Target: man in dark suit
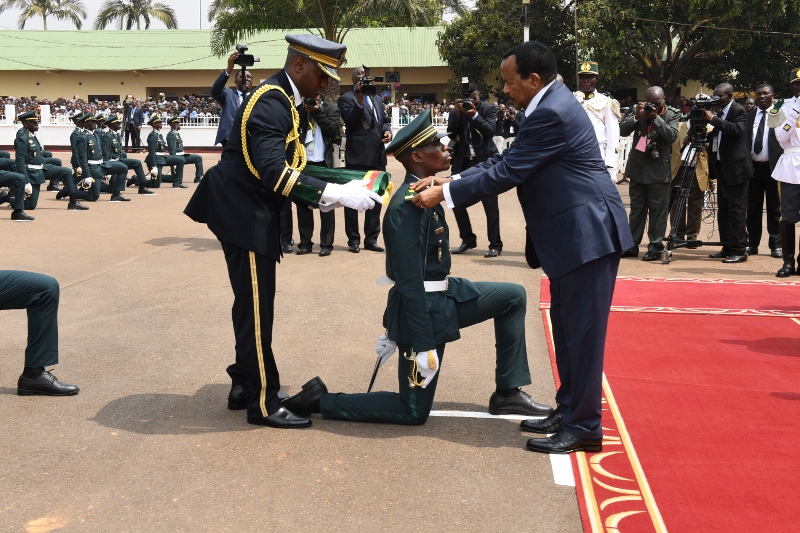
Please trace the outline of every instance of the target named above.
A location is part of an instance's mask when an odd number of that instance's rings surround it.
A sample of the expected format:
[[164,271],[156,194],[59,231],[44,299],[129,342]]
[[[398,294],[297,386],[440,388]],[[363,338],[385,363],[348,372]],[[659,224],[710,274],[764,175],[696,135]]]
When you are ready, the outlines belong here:
[[132,139],[132,148],[139,148],[141,145],[141,138],[140,136],[141,128],[144,122],[143,113],[139,103],[138,99],[134,99],[130,104],[126,112],[127,113],[125,131],[125,149],[128,150],[129,143]]
[[[480,93],[476,84],[469,83],[470,98],[475,102],[465,106],[462,98],[456,100],[454,109],[449,113],[447,131],[450,137],[455,143],[453,150],[452,173],[457,174],[485,161],[498,152],[497,147],[492,138],[496,128],[496,112],[493,106],[480,100]],[[500,235],[500,221],[497,197],[489,197],[482,200],[483,207],[487,218],[487,233],[489,241],[489,248],[484,257],[496,257],[501,254],[503,245]],[[466,207],[454,209],[453,213],[458,227],[461,243],[459,247],[451,251],[455,254],[460,254],[477,247],[477,238],[473,231]]]
[[756,87],[756,108],[747,115],[747,130],[749,138],[750,155],[753,165],[753,176],[748,185],[747,224],[749,255],[758,255],[758,246],[761,240],[765,196],[766,198],[766,210],[768,241],[771,257],[782,258],[780,236],[780,200],[777,182],[771,175],[783,151],[775,136],[775,129],[767,127],[767,119],[769,112],[773,107],[774,91],[770,84],[762,84]]
[[713,258],[723,258],[723,263],[741,263],[747,260],[747,240],[746,213],[749,181],[753,174],[753,166],[750,156],[749,136],[747,132],[747,117],[745,109],[733,99],[734,87],[728,83],[722,83],[715,88],[714,95],[720,98],[716,115],[709,110],[705,110],[706,118],[714,128],[709,134],[711,148],[710,159],[711,166],[715,169],[718,183],[717,212],[719,233],[721,242],[726,243],[720,251],[709,256]]
[[238,109],[244,99],[251,91],[253,79],[251,72],[245,71],[244,80],[240,70],[235,76],[236,91],[225,86],[235,66],[236,59],[240,56],[238,52],[234,52],[229,56],[227,68],[223,70],[212,86],[210,93],[214,100],[218,102],[221,107],[220,120],[214,145],[221,144],[224,148],[237,115]]
[[[347,169],[358,170],[385,170],[387,159],[383,152],[385,143],[390,142],[392,138],[390,118],[386,115],[381,99],[377,96],[367,96],[362,93],[359,79],[363,77],[365,71],[363,65],[353,69],[352,76],[353,88],[340,96],[337,104],[346,128],[345,165]],[[384,249],[376,242],[380,232],[380,220],[381,204],[365,212],[364,223],[364,249],[383,253]],[[345,231],[348,241],[348,251],[355,253],[359,252],[361,241],[358,224],[358,213],[351,209],[345,208],[344,214],[345,222]]]
[[541,43],[535,41],[519,44],[505,53],[500,67],[505,92],[516,107],[525,110],[525,117],[516,140],[504,153],[451,178],[426,178],[411,186],[419,193],[411,200],[421,207],[431,207],[445,200],[451,208],[471,205],[484,198],[500,194],[516,187],[527,225],[526,259],[533,268],[541,266],[550,279],[552,332],[560,384],[556,397],[558,409],[543,420],[529,420],[522,423],[523,430],[554,434],[547,439],[529,439],[527,446],[530,450],[549,453],[567,453],[575,451],[599,451],[602,447],[601,406],[603,357],[608,318],[621,252],[633,245],[625,210],[616,188],[610,180],[594,131],[586,113],[567,87],[556,82],[556,62],[551,50]]
[[287,200],[330,210],[341,205],[365,211],[383,200],[356,180],[349,185],[329,184],[301,173],[305,160],[305,151],[299,137],[300,121],[298,108],[303,97],[315,98],[327,88],[329,75],[338,80],[337,70],[347,47],[312,35],[286,35],[289,48],[284,68],[267,80],[246,97],[238,112],[219,164],[208,169],[183,213],[198,222],[205,223],[221,243],[234,295],[232,315],[235,336],[236,362],[227,369],[233,382],[227,403],[230,409],[247,409],[247,423],[284,428],[308,427],[312,423],[308,418],[297,416],[283,407],[279,398],[280,378],[271,347],[274,307],[276,266],[281,257],[279,213]]

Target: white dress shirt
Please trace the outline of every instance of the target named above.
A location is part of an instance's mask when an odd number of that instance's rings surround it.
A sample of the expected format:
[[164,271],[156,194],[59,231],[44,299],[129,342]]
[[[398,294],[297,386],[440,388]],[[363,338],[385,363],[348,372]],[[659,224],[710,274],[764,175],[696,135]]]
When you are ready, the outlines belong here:
[[[753,128],[753,143],[751,147],[751,157],[754,162],[769,162],[768,144],[769,130],[766,123],[768,111],[774,106],[770,106],[767,110],[762,110],[757,107]],[[757,155],[754,150],[757,138],[756,138],[760,122],[762,118],[765,122],[761,150]]]

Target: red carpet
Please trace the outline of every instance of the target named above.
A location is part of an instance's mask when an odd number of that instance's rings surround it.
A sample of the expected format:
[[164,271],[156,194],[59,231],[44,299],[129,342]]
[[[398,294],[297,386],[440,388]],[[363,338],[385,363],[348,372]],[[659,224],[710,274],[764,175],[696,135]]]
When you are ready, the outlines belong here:
[[[586,531],[634,533],[655,531],[729,533],[743,531],[797,531],[798,507],[795,493],[800,481],[800,319],[760,315],[765,310],[788,312],[800,310],[797,284],[765,283],[643,281],[630,278],[618,280],[614,308],[628,310],[636,305],[650,308],[669,307],[670,312],[611,312],[606,349],[606,406],[603,419],[605,437],[603,453],[574,455],[573,460]],[[543,281],[542,307],[546,322],[549,285]],[[727,306],[739,311],[731,317]],[[701,297],[702,307],[691,301]]]

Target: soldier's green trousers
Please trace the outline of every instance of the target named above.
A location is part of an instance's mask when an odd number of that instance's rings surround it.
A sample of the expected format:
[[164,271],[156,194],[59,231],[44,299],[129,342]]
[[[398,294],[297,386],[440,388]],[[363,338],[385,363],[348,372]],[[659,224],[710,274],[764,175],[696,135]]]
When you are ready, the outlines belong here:
[[194,154],[184,154],[184,159],[187,166],[191,164],[195,165],[195,179],[199,179],[203,177],[204,174],[202,157],[198,155]]
[[17,173],[3,170],[0,170],[0,187],[9,187],[9,196],[13,196],[14,200],[11,206],[14,209],[23,209],[24,205],[24,190],[27,183],[27,177]]
[[[494,375],[497,389],[509,389],[531,384],[525,342],[525,326],[526,296],[524,288],[519,285],[508,283],[476,282],[480,295],[472,300],[456,303],[459,328],[464,328],[491,319],[495,320],[496,364]],[[323,418],[357,421],[417,425],[423,424],[430,414],[441,368],[445,345],[436,346],[440,361],[440,370],[426,388],[411,387],[409,379],[413,366],[411,347],[399,344],[398,367],[399,393],[379,392],[356,394],[337,393],[324,395],[319,401]]]
[[0,310],[15,309],[26,309],[28,317],[28,334],[25,355],[25,366],[34,368],[58,364],[58,333],[57,318],[60,292],[58,282],[52,277],[37,273],[9,270],[0,270]]
[[[166,165],[157,165],[157,170],[158,174],[156,180],[147,180],[146,187],[160,188],[161,182],[177,184],[182,184],[183,178],[183,170],[186,162],[183,156],[171,156],[169,155],[164,157],[166,161]],[[163,174],[163,169],[165,166],[170,167],[174,172],[174,174]]]
[[[45,164],[43,169],[45,180],[55,184],[61,181],[66,185],[71,178],[71,173],[69,169],[64,167]],[[25,199],[24,206],[24,210],[33,210],[37,207],[41,184],[32,184],[32,192],[30,197]]]

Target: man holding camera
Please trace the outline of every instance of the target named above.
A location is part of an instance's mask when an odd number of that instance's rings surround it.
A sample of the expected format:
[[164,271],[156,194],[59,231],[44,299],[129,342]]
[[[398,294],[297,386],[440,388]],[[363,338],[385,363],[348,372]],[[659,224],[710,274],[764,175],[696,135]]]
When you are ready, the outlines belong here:
[[617,183],[617,166],[620,129],[619,123],[620,117],[620,103],[609,95],[600,93],[595,89],[599,78],[599,66],[597,62],[587,61],[578,64],[578,86],[579,90],[573,93],[584,108],[592,124],[604,160],[612,182]]
[[[376,89],[364,66],[358,66],[352,72],[353,89],[340,96],[337,104],[346,128],[345,167],[352,170],[386,170],[387,159],[383,152],[385,144],[392,140],[391,120],[386,114],[382,103],[376,94]],[[364,249],[382,253],[384,249],[376,243],[380,232],[380,222],[381,204],[365,212],[364,223]],[[358,225],[358,214],[356,210],[344,207],[345,231],[348,241],[348,252],[359,253],[361,238]]]
[[642,261],[655,261],[659,259],[664,248],[663,239],[666,231],[671,172],[671,156],[672,144],[677,138],[680,114],[678,110],[665,105],[665,96],[661,87],[652,86],[645,93],[646,102],[637,103],[635,114],[628,115],[619,126],[620,136],[627,136],[633,133],[633,141],[625,173],[630,181],[630,209],[629,224],[635,245],[624,252],[622,257],[638,257],[638,246],[642,240],[646,222],[648,227],[649,248]]
[[246,71],[243,77],[241,69],[235,76],[236,91],[225,86],[236,64],[240,54],[238,50],[229,56],[227,67],[220,75],[211,87],[210,94],[221,107],[218,130],[214,145],[221,144],[224,148],[236,117],[239,106],[252,89],[253,78],[251,72]]
[[[450,138],[453,153],[451,174],[458,174],[479,164],[486,161],[499,151],[492,138],[495,133],[497,120],[494,106],[480,100],[480,93],[476,84],[464,81],[463,98],[455,101],[455,108],[448,116],[447,131]],[[489,241],[489,248],[484,257],[497,257],[501,254],[503,245],[500,234],[500,220],[497,196],[490,196],[481,200],[487,219],[487,234]],[[452,211],[458,227],[461,245],[450,252],[454,254],[462,254],[469,250],[477,247],[477,238],[472,228],[467,208],[457,208]]]

